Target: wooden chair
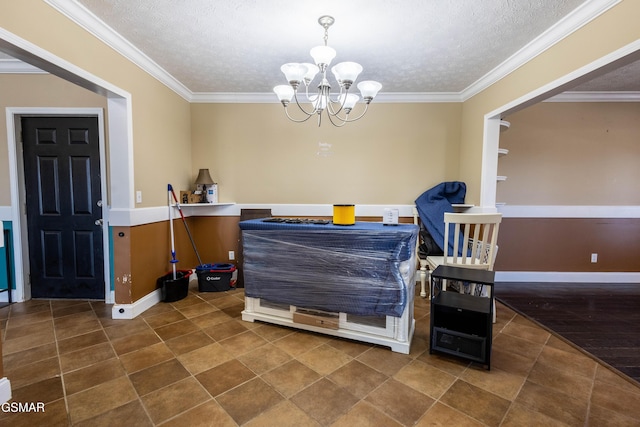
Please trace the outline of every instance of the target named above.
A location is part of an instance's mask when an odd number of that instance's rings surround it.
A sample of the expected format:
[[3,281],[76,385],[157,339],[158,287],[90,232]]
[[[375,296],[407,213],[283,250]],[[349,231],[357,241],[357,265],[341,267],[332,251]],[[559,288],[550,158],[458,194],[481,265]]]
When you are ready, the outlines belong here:
[[[502,217],[501,213],[444,213],[445,228],[444,255],[440,256],[428,256],[424,259],[420,259],[421,273],[423,264],[429,269],[428,284],[431,280],[430,273],[439,265],[453,265],[466,268],[489,270],[493,270],[494,264],[498,249],[497,242],[499,227]],[[473,287],[460,286],[458,290],[462,293],[482,294],[486,295],[487,289],[477,290]],[[449,245],[450,231],[452,227],[455,240]],[[494,308],[494,323],[495,321],[495,306]]]

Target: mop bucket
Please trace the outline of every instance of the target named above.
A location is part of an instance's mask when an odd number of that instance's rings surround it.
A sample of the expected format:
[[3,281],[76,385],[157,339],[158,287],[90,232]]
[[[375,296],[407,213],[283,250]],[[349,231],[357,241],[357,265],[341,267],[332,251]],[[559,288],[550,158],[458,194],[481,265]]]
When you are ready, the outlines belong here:
[[198,279],[198,284],[199,292],[222,292],[234,289],[237,279],[237,268],[232,264],[203,264],[196,267],[196,272]]
[[163,302],[175,302],[183,299],[188,295],[189,279],[192,272],[191,270],[177,270],[175,273],[177,279],[173,280],[173,272],[170,272],[163,276],[157,279],[157,288],[161,288],[161,297]]

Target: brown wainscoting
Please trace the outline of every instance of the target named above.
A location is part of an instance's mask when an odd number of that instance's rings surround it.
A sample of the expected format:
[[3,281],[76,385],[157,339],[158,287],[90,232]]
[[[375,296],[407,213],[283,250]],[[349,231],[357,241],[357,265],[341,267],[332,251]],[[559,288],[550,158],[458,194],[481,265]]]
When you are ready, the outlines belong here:
[[[133,227],[113,227],[114,265],[114,288],[116,292],[116,304],[128,304],[134,302],[155,290],[157,279],[171,270],[171,262],[170,228],[167,220]],[[242,268],[241,236],[238,224],[240,220],[240,216],[194,216],[185,218],[202,263],[234,263],[238,268]],[[174,222],[174,242],[178,269],[191,269],[197,266],[199,262],[182,220],[178,217]],[[381,221],[381,217],[358,217],[356,221]],[[229,260],[229,251],[235,251],[236,260]],[[411,218],[400,218],[400,222],[405,223],[413,222]],[[308,217],[315,218],[331,219],[331,217]]]
[[[500,227],[498,243],[499,247],[495,267],[496,271],[547,271],[570,272],[640,272],[640,218],[504,218]],[[599,254],[597,263],[590,262],[592,252]]]
[[114,283],[112,285],[115,291],[115,303],[120,304],[128,304],[132,303],[131,294],[131,236],[130,231],[131,227],[116,226],[111,228],[113,247],[112,249],[113,253],[112,266]]
[[[157,279],[172,270],[171,259],[171,250],[170,229],[168,220],[131,227],[112,227],[114,284],[116,304],[131,304],[155,290]],[[191,269],[196,265],[195,256],[183,223],[179,219],[174,221],[174,236],[176,257],[179,261],[176,265],[177,269]]]
[[[229,263],[236,264],[238,260],[229,260],[229,251],[234,251],[236,255],[238,254],[240,235],[239,222],[239,216],[203,216],[201,217],[190,217],[190,228],[202,263],[208,264],[217,263]],[[198,264],[194,254],[193,263],[193,267]],[[192,253],[194,249],[190,249]]]
[[[131,268],[132,276],[131,297],[132,301],[136,301],[155,290],[157,279],[172,270],[170,230],[168,220],[131,227],[129,231],[131,238]],[[194,267],[188,254],[191,248],[183,225],[179,219],[174,221],[174,229],[176,258],[179,262],[175,264],[177,269],[186,270]]]

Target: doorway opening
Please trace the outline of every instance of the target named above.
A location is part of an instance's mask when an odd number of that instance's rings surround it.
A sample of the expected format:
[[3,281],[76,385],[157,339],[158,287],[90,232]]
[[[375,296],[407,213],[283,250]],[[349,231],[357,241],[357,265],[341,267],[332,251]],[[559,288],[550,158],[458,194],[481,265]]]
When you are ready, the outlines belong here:
[[[0,51],[58,77],[105,97],[107,101],[106,111],[68,108],[63,109],[51,108],[7,107],[5,111],[6,115],[8,153],[10,206],[6,209],[1,210],[2,220],[11,224],[13,255],[12,276],[15,280],[13,284],[12,301],[21,302],[31,298],[31,289],[29,285],[29,262],[25,254],[27,243],[26,218],[23,213],[24,175],[21,146],[17,143],[20,126],[20,118],[24,115],[46,115],[79,116],[92,115],[98,117],[101,128],[101,186],[103,201],[104,297],[106,303],[115,303],[115,291],[112,286],[110,258],[109,228],[113,226],[128,226],[129,211],[134,209],[133,184],[132,103],[131,94],[15,35],[0,28]],[[107,131],[103,130],[104,114],[108,114]],[[104,133],[108,133],[110,141],[106,148]]]

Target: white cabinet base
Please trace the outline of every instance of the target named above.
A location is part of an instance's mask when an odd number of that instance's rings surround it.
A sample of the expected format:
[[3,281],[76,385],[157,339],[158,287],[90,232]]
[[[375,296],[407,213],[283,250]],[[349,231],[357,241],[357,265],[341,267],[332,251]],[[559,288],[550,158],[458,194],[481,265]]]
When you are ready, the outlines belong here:
[[415,323],[413,312],[413,292],[409,292],[410,297],[401,317],[385,316],[376,317],[366,316],[355,316],[344,313],[324,313],[313,310],[308,310],[289,305],[275,304],[257,298],[245,297],[245,308],[242,312],[242,320],[252,322],[257,320],[269,323],[360,341],[389,347],[395,352],[409,354],[411,342],[414,333]]

